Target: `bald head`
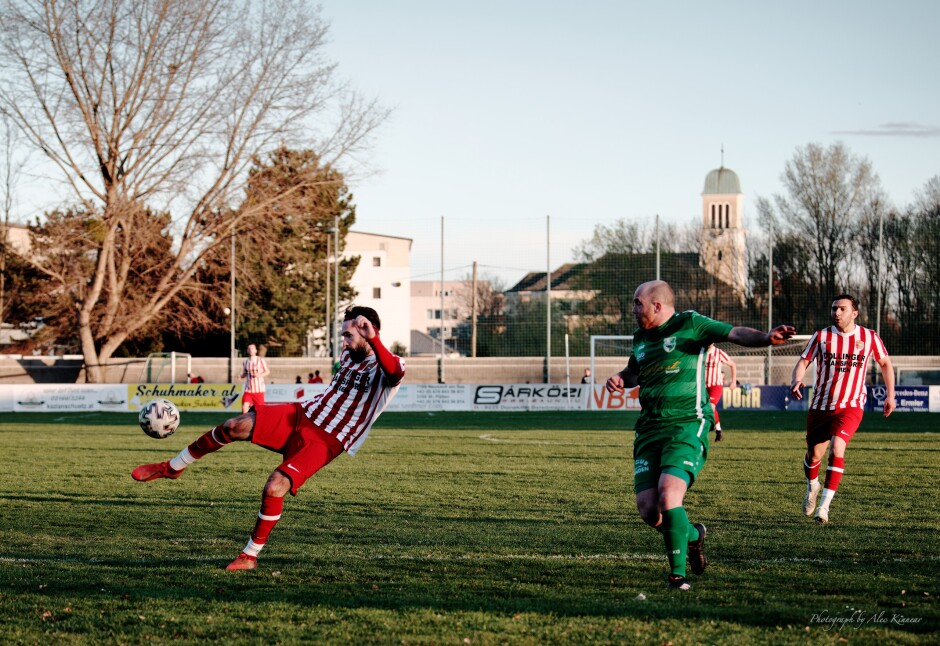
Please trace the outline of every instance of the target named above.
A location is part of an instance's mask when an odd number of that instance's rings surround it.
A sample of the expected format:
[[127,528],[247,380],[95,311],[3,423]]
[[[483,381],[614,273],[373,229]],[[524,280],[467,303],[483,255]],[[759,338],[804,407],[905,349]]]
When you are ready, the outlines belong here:
[[654,280],[643,283],[637,288],[637,294],[642,290],[653,302],[669,307],[674,308],[675,304],[675,295],[673,290],[667,282],[660,280]]
[[639,326],[644,329],[651,329],[657,327],[670,318],[675,312],[675,295],[669,284],[661,280],[656,280],[643,283],[635,291],[633,312]]

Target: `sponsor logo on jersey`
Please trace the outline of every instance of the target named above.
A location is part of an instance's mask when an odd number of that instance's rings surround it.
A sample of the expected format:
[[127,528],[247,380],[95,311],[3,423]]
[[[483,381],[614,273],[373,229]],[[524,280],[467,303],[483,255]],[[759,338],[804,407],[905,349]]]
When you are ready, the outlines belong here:
[[667,353],[673,351],[676,347],[677,343],[677,339],[673,336],[674,337],[668,337],[663,340],[663,348]]
[[635,460],[635,466],[634,475],[649,472],[649,465],[647,460],[640,458]]
[[634,353],[638,361],[642,361],[645,357],[645,347],[642,343],[634,347]]
[[693,469],[695,465],[691,462],[687,460],[684,460],[683,463],[684,464],[690,467],[693,467]]

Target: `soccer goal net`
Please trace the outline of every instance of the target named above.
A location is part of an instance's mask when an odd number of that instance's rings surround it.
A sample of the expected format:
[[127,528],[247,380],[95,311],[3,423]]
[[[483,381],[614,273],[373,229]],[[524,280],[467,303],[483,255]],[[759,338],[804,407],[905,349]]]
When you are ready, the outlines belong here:
[[[718,347],[725,351],[735,362],[737,369],[737,380],[742,384],[758,385],[775,384],[789,384],[792,369],[811,335],[796,335],[782,345],[757,348],[747,348],[731,343],[718,343]],[[633,343],[633,335],[592,335],[590,339],[590,364],[592,377],[595,383],[603,383],[609,375],[622,369],[626,364],[632,351]]]
[[[168,353],[153,353],[149,354],[142,374],[144,383],[184,383],[188,380],[188,376],[192,371],[192,356],[188,353],[170,352]],[[183,375],[179,376],[177,370],[185,368]]]

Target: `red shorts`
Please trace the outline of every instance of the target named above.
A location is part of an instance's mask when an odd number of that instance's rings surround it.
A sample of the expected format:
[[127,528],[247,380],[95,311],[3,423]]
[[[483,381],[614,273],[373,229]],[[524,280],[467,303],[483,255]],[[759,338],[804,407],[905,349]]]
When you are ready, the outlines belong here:
[[255,406],[264,406],[265,402],[265,392],[244,392],[242,400],[244,405],[245,403]]
[[285,460],[276,468],[291,480],[291,494],[296,495],[298,490],[307,479],[343,452],[344,448],[336,438],[315,426],[303,412],[299,403],[288,403],[256,407],[254,428],[251,441],[255,444],[283,455]]
[[716,385],[714,386],[709,386],[707,389],[709,399],[712,405],[716,405],[722,399],[724,387],[721,385]]
[[835,410],[822,410],[810,409],[807,418],[807,445],[811,446],[829,441],[833,437],[838,436],[848,443],[858,428],[862,420],[864,412],[861,408],[849,407]]

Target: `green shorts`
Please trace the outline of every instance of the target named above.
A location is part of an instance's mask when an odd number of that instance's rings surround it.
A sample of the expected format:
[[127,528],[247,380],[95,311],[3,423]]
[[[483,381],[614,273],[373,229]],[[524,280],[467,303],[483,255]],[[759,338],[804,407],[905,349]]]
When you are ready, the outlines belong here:
[[687,473],[687,483],[691,487],[706,461],[708,450],[708,438],[713,422],[707,419],[684,423],[675,423],[638,433],[634,445],[634,489],[636,493],[657,487],[661,473],[668,469],[680,477]]

